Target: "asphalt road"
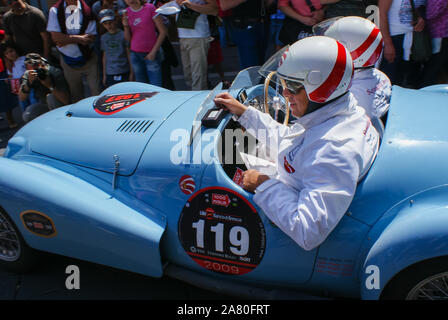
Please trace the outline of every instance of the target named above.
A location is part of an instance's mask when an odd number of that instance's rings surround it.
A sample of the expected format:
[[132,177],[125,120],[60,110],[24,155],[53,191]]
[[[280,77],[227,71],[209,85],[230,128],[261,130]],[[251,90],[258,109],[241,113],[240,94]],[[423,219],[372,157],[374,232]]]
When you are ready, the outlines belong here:
[[[168,277],[159,278],[152,278],[137,274],[60,256],[45,254],[42,262],[34,271],[26,274],[15,274],[0,270],[0,300],[90,300],[94,299],[107,300],[126,300],[130,299],[137,300],[205,300],[236,299],[231,297],[198,288]],[[66,281],[70,274],[66,274],[66,268],[71,265],[79,267],[79,289],[67,289]]]
[[[33,272],[19,275],[0,270],[0,300],[59,299],[139,299],[164,300],[207,299],[225,299],[230,297],[200,289],[171,278],[164,277],[160,279],[155,279],[136,274],[55,255],[46,255],[43,264]],[[226,80],[231,81],[239,71],[239,65],[236,47],[228,47],[223,49],[224,60],[223,64]],[[16,130],[9,130],[5,119],[0,119],[0,156],[2,156],[8,141],[23,124],[21,117],[21,112],[19,108],[15,108],[12,115],[20,125]],[[68,265],[77,265],[80,270],[80,290],[68,290],[64,284],[68,276],[65,271]],[[173,80],[177,90],[186,90],[181,65],[172,69]],[[219,79],[217,73],[209,73],[209,80],[212,87],[218,83]],[[174,43],[179,59],[178,44]]]

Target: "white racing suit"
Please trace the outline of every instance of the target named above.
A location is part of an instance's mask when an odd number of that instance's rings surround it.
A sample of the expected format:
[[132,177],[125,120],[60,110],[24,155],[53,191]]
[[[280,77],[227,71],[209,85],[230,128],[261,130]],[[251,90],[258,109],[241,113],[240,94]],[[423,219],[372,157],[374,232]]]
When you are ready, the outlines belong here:
[[391,83],[388,77],[381,71],[375,68],[368,68],[366,69],[359,69],[355,70],[350,91],[355,97],[358,102],[358,105],[362,107],[366,110],[366,114],[372,119],[376,118],[380,118],[389,110],[391,94],[392,92]]
[[[358,180],[365,175],[372,164],[378,150],[379,136],[363,109],[356,106],[356,100],[350,92],[323,107],[298,119],[292,127],[287,127],[276,122],[268,115],[249,107],[237,121],[263,143],[273,145],[277,142],[277,176],[261,184],[255,191],[254,200],[269,218],[277,226],[305,250],[310,250],[321,244],[335,227],[346,212],[353,198]],[[269,130],[268,134],[261,134],[263,129]]]

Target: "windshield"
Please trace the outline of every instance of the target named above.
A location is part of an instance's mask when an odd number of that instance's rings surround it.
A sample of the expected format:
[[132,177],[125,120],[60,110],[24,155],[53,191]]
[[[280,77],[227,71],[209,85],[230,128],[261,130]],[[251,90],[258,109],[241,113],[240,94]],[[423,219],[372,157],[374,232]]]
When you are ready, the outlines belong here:
[[313,34],[317,36],[323,36],[326,31],[338,20],[341,18],[342,18],[342,16],[338,16],[338,17],[331,18],[323,21],[317,24],[312,27]]
[[214,99],[218,92],[222,90],[222,82],[220,82],[207,96],[199,108],[193,121],[190,137],[190,141],[189,144],[190,146],[195,136],[201,127],[202,123],[201,121],[207,111],[215,106]]
[[259,74],[264,77],[266,78],[271,72],[276,71],[279,66],[281,63],[282,59],[285,59],[284,55],[289,49],[289,44],[278,51],[267,60],[259,70]]
[[249,87],[256,85],[260,83],[261,79],[259,72],[260,67],[258,66],[253,66],[255,67],[250,67],[240,71],[233,81],[231,86],[229,90],[244,88]]

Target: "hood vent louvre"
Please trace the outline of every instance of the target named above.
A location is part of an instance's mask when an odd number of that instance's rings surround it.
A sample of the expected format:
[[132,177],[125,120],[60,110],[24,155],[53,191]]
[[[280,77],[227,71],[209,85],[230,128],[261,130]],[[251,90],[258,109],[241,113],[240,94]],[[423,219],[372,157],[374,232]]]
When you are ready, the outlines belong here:
[[116,130],[116,132],[129,133],[140,133],[142,134],[147,133],[146,132],[153,122],[154,121],[148,120],[125,120]]

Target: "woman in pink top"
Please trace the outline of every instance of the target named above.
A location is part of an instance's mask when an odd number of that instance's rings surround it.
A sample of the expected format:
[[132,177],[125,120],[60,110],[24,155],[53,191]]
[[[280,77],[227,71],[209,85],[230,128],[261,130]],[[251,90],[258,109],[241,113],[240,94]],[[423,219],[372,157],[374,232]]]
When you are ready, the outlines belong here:
[[312,35],[312,26],[317,23],[320,22],[324,19],[324,10],[323,5],[337,2],[341,0],[278,0],[278,7],[286,16],[279,38],[284,45],[293,43],[302,38]]
[[157,15],[155,6],[143,0],[124,0],[128,6],[122,19],[124,30],[125,39],[130,42],[131,56],[131,62],[136,81],[148,83],[159,86],[163,85],[162,84],[161,63],[162,59],[161,46],[167,33],[166,27],[163,23],[162,17]]

